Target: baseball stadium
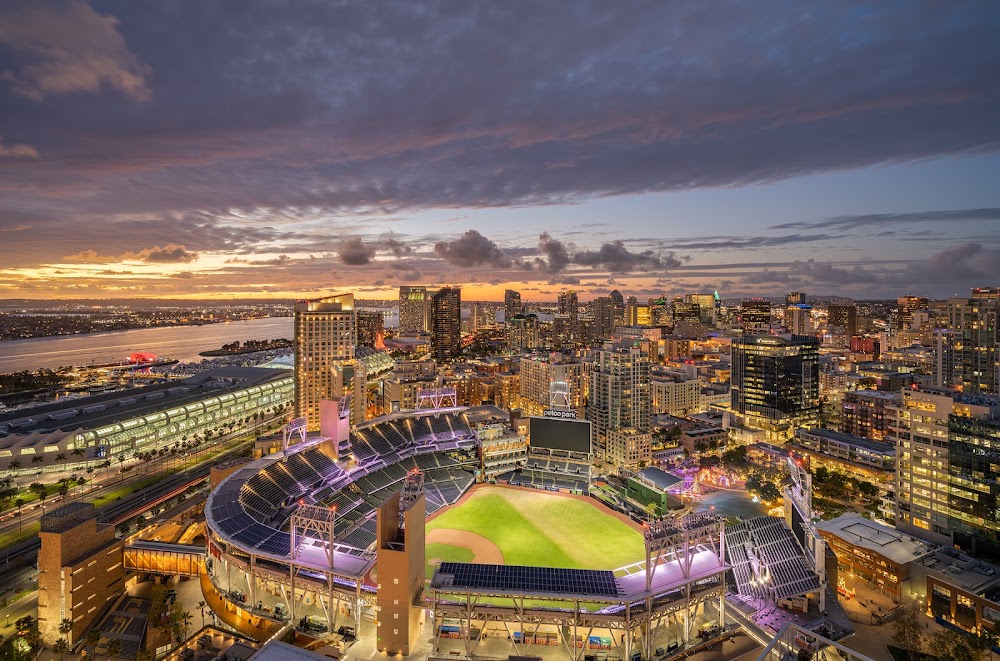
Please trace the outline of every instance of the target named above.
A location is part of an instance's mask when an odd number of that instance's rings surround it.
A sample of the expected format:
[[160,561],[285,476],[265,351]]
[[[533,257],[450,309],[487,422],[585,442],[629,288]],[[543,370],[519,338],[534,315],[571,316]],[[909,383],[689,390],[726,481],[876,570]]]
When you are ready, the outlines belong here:
[[[253,621],[293,624],[298,630],[371,639],[375,650],[391,653],[476,657],[486,639],[502,639],[512,654],[536,653],[539,645],[555,645],[575,661],[603,649],[625,659],[647,658],[687,645],[700,625],[725,622],[726,554],[724,524],[712,514],[637,523],[586,495],[590,483],[589,424],[574,420],[561,427],[545,423],[531,443],[509,427],[508,413],[492,407],[448,407],[393,414],[351,427],[344,407],[319,435],[286,433],[280,450],[234,469],[215,486],[206,505],[209,581],[230,609]],[[573,444],[583,431],[587,446]]]

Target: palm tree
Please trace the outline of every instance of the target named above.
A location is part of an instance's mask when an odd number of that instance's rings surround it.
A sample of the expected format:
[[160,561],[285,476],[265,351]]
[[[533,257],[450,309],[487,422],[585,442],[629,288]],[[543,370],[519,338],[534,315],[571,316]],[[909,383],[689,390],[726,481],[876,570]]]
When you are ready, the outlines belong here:
[[71,642],[73,626],[72,620],[68,618],[65,618],[60,621],[58,631],[66,636],[68,642]]
[[37,456],[32,457],[32,464],[39,464],[44,462],[45,460],[44,456],[40,455],[35,455]]
[[71,454],[78,457],[86,458],[86,450],[80,447],[76,447],[75,449],[71,451]]
[[18,460],[14,460],[9,463],[8,468],[8,472],[12,473],[17,472],[21,468],[21,464]]
[[52,651],[60,655],[60,659],[64,659],[65,653],[69,648],[68,641],[64,638],[59,638],[53,646]]
[[25,502],[23,498],[19,497],[15,499],[15,505],[17,508],[17,514],[19,526],[19,533],[21,532],[22,526],[21,509]]
[[86,633],[84,639],[85,645],[90,647],[93,655],[96,659],[96,649],[101,640],[101,636],[100,631],[95,627],[91,627]]
[[202,618],[202,626],[205,627],[205,610],[208,605],[206,601],[203,600],[198,602],[197,607],[200,609]]
[[58,492],[64,500],[68,494],[70,490],[69,481],[67,478],[62,478],[59,482]]
[[67,455],[63,453],[59,453],[61,454],[57,454],[54,460],[57,462],[64,463],[68,460]]
[[113,658],[117,661],[118,658],[122,652],[122,641],[116,638],[113,638],[108,642],[107,647],[107,652],[109,656]]

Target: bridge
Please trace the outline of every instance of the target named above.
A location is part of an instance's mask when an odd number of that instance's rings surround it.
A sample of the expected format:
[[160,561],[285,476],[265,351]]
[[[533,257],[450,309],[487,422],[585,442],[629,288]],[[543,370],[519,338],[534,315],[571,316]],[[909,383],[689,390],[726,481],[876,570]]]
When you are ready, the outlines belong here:
[[137,540],[126,545],[124,551],[124,565],[127,572],[146,573],[195,577],[203,572],[206,558],[205,546],[166,543],[141,540]]

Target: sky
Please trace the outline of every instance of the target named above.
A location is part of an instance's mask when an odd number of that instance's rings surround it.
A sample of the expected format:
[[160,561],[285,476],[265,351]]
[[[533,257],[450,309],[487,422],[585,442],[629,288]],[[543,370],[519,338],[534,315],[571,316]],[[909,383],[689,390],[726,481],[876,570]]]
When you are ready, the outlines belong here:
[[171,2],[7,0],[0,5],[0,298],[241,297],[301,298],[349,290],[364,298],[393,298],[399,284],[462,285],[465,300],[501,300],[505,288],[519,289],[526,300],[547,301],[571,287],[585,300],[616,289],[639,298],[718,290],[724,298],[790,292],[863,298],[966,295],[970,287],[1000,284],[1000,3],[892,1],[873,3],[589,1],[576,0],[480,2],[182,1]]

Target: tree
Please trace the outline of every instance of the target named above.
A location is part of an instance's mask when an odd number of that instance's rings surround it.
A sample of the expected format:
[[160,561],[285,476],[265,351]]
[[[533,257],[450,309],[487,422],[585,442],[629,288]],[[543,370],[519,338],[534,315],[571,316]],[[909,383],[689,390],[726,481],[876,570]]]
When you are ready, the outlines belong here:
[[939,661],[983,661],[987,650],[979,644],[976,636],[965,635],[949,629],[940,629],[930,636],[929,644]]
[[65,618],[60,621],[58,631],[66,637],[68,642],[71,642],[71,635],[73,628],[73,624],[72,620],[68,618]]
[[8,465],[8,472],[18,472],[21,467],[21,463],[17,460],[12,460]]
[[919,652],[922,646],[925,633],[925,629],[920,619],[920,614],[915,604],[912,603],[904,607],[899,617],[892,622],[892,628],[891,639],[894,644],[905,652],[908,660],[913,661],[915,653]]
[[69,493],[70,489],[69,479],[65,478],[62,478],[59,482],[58,492],[64,500]]
[[22,523],[21,514],[21,509],[25,502],[23,498],[19,497],[14,500],[17,510],[17,514],[19,526],[19,532],[21,532]]
[[101,640],[101,635],[99,630],[92,626],[86,633],[84,639],[85,645],[91,648],[92,655],[96,658],[96,649]]
[[68,641],[64,638],[59,638],[55,643],[52,648],[54,652],[60,655],[60,659],[64,659],[65,655],[69,648]]
[[145,649],[139,649],[136,655],[136,661],[152,661],[152,655]]
[[35,464],[39,464],[44,462],[45,460],[44,456],[40,455],[35,455],[37,456],[32,457],[32,463]]
[[116,638],[112,638],[107,645],[107,652],[110,657],[117,660],[122,652],[122,643],[120,639]]
[[198,602],[197,606],[201,612],[202,622],[202,626],[205,627],[205,610],[208,606],[206,601],[203,600]]

